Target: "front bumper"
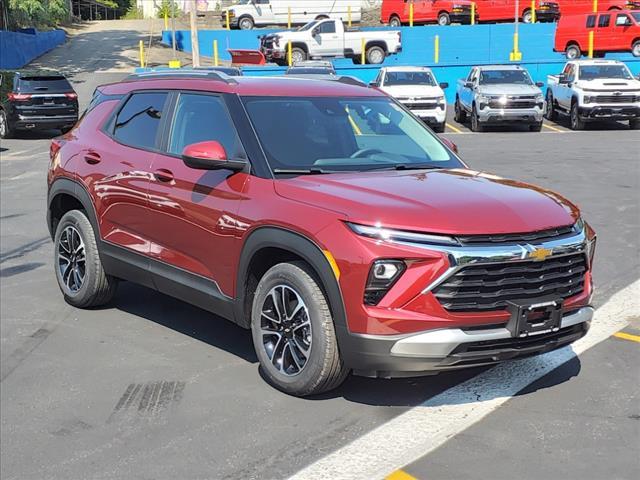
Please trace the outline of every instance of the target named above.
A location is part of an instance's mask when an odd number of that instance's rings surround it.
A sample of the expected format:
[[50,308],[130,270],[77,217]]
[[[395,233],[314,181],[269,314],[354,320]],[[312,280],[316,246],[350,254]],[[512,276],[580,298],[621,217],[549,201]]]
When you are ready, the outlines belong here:
[[488,365],[507,360],[544,353],[567,345],[582,337],[587,333],[594,311],[592,307],[586,306],[564,314],[559,331],[520,338],[513,337],[510,331],[504,327],[480,329],[474,328],[447,328],[410,334],[390,336],[357,334],[351,334],[348,343],[349,359],[347,363],[357,375],[386,378],[416,376],[435,373],[440,371]]
[[478,111],[478,118],[481,123],[486,124],[500,124],[518,122],[518,123],[533,124],[543,122],[543,108],[539,108],[524,109],[503,109],[483,108]]
[[630,105],[597,105],[595,106],[584,106],[579,108],[580,116],[585,120],[591,120],[595,121],[603,119],[610,120],[627,120],[640,118],[640,106]]
[[446,119],[446,109],[437,108],[429,109],[418,108],[410,107],[410,111],[425,122],[431,125],[440,124],[444,123]]

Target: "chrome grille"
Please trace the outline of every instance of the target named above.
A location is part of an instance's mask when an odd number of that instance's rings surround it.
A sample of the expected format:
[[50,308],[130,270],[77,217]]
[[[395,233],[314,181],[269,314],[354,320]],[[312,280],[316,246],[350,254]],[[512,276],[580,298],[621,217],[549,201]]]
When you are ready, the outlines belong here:
[[516,262],[469,265],[462,268],[433,289],[433,293],[442,306],[448,311],[463,312],[474,312],[506,309],[508,301],[534,299],[551,295],[566,299],[582,292],[584,288],[584,276],[587,269],[585,253],[575,253],[564,256],[552,257],[544,261],[527,260]]
[[595,97],[595,103],[632,103],[640,101],[640,96],[633,95],[599,95]]
[[505,103],[501,103],[495,100],[491,100],[489,103],[490,108],[499,109],[522,109],[535,108],[536,102],[532,100],[519,101],[515,100],[509,100]]

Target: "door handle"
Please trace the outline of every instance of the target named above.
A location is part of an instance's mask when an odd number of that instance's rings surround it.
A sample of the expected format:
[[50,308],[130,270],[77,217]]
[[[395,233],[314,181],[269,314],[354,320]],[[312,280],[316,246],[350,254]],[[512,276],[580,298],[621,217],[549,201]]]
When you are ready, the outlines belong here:
[[159,181],[167,183],[173,182],[174,178],[173,174],[170,170],[161,168],[162,169],[157,169],[154,173],[155,178]]
[[93,151],[88,151],[84,156],[84,160],[89,164],[93,165],[97,164],[101,161],[101,157],[100,156],[97,152]]

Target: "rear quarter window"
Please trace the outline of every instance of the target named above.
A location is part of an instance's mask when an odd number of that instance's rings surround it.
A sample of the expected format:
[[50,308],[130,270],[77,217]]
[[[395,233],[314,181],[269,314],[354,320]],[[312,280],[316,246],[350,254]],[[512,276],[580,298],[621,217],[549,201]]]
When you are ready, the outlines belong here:
[[166,102],[168,95],[166,92],[142,92],[131,95],[117,115],[114,126],[113,135],[115,139],[121,143],[137,148],[148,149],[155,149],[157,136]]
[[66,78],[58,75],[59,76],[20,76],[17,83],[17,90],[21,92],[68,92],[74,90]]

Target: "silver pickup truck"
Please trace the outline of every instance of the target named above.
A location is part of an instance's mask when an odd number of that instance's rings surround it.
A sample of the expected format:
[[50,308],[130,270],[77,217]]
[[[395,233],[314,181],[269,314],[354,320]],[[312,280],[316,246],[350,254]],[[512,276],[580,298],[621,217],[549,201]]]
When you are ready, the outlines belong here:
[[470,116],[472,131],[479,132],[489,125],[503,125],[511,123],[528,124],[531,131],[540,131],[542,127],[544,107],[544,97],[540,88],[545,84],[533,82],[528,72],[520,66],[512,66],[497,65],[473,67],[467,78],[458,80],[454,109],[456,122],[462,123]]

